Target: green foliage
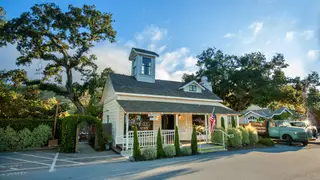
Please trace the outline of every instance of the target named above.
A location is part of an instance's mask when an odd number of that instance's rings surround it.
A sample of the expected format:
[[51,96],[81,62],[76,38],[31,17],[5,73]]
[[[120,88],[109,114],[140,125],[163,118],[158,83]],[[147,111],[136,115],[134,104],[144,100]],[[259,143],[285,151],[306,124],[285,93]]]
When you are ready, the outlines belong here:
[[8,146],[5,140],[6,139],[5,134],[5,129],[4,128],[0,128],[0,143],[1,141],[0,146],[0,152],[2,152],[8,149]]
[[[115,41],[116,32],[112,26],[112,14],[100,12],[92,5],[85,5],[81,8],[75,7],[70,4],[66,13],[57,5],[53,3],[46,3],[44,4],[37,4],[31,7],[31,12],[23,12],[20,17],[13,18],[6,23],[0,30],[1,44],[9,43],[16,44],[17,48],[20,53],[16,63],[19,65],[27,65],[31,64],[33,60],[41,60],[47,62],[42,74],[44,75],[42,80],[38,81],[40,85],[70,99],[78,109],[79,113],[84,113],[85,111],[83,106],[79,100],[80,95],[79,92],[83,92],[83,86],[76,82],[73,82],[73,73],[78,72],[85,81],[89,79],[96,73],[97,65],[93,62],[98,58],[89,52],[96,43],[107,40],[111,43]],[[62,81],[63,73],[65,73],[66,81],[65,88],[60,88],[54,83],[47,83],[49,79],[61,85]]]
[[225,122],[224,117],[221,117],[221,126],[224,130],[225,128]]
[[23,149],[27,148],[31,146],[33,142],[33,138],[32,133],[29,129],[25,128],[24,129],[18,132],[18,138],[19,140],[17,149]]
[[47,142],[49,137],[52,136],[52,130],[49,126],[45,125],[40,125],[32,131],[32,147],[40,147],[44,146]]
[[142,149],[142,154],[138,156],[138,157],[142,156],[144,160],[153,160],[157,158],[157,152],[156,148],[152,147],[147,147]]
[[[51,119],[47,120],[41,119],[29,118],[21,119],[15,118],[13,119],[0,119],[0,127],[4,128],[8,126],[9,126],[15,130],[16,131],[20,131],[24,129],[25,128],[29,129],[31,131],[37,127],[42,124],[47,125],[51,128],[53,128],[54,122],[55,121]],[[57,124],[59,124],[58,122]]]
[[8,126],[8,128],[7,126],[4,132],[4,136],[1,142],[1,143],[5,144],[6,149],[3,150],[16,150],[16,149],[18,145],[19,140],[17,134],[17,132],[15,130]]
[[232,123],[232,127],[235,128],[236,128],[236,121],[234,117],[235,116],[230,117],[233,119],[231,119]]
[[[135,159],[139,159],[141,156],[140,146],[139,144],[137,130],[136,124],[134,127],[133,147],[133,156]],[[157,154],[156,155],[157,157]]]
[[233,134],[233,137],[232,138],[228,138],[228,142],[231,147],[236,147],[234,148],[242,147],[242,134],[240,130],[236,128],[228,128],[227,131],[229,135],[232,134]]
[[200,70],[196,73],[198,78],[204,75],[207,76],[212,85],[213,92],[223,99],[229,107],[237,111],[245,110],[249,105],[254,104],[265,107],[271,102],[281,97],[281,92],[279,87],[287,83],[287,79],[284,74],[283,69],[289,65],[285,63],[284,55],[276,53],[270,60],[267,60],[265,55],[260,52],[252,52],[241,56],[225,54],[220,50],[216,50],[215,48],[208,48],[199,55],[197,56],[198,60],[197,65]]
[[0,148],[0,152],[3,151],[22,150],[27,148],[30,147],[39,148],[46,144],[48,138],[51,134],[51,129],[49,126],[45,125],[40,125],[31,132],[29,129],[25,128],[21,131],[17,132],[12,128],[8,125],[6,129],[0,127],[0,137],[1,143]]
[[177,156],[180,156],[180,144],[179,135],[179,131],[177,126],[175,126],[175,132],[174,141],[175,151]]
[[98,119],[94,117],[87,115],[72,115],[61,119],[61,140],[60,149],[62,152],[66,152],[71,153],[75,151],[75,141],[77,137],[76,132],[78,124],[85,122],[89,125],[95,125],[96,129],[96,133],[94,141],[93,140],[94,148],[96,151],[101,151],[105,150],[103,135],[103,133],[102,122]]
[[183,146],[182,148],[181,146],[180,152],[181,150],[181,155],[184,156],[188,156],[192,154],[192,150],[191,147],[187,146]]
[[242,127],[238,127],[239,131],[240,130],[242,134],[242,144],[245,145],[249,145],[250,144],[249,133],[250,132],[246,131],[248,130]]
[[198,142],[197,138],[196,129],[194,125],[193,128],[191,140],[191,144],[192,154],[194,155],[198,153]]
[[162,143],[162,139],[161,132],[160,128],[158,129],[157,138],[157,143],[156,141],[157,145],[157,158],[161,158],[164,157],[164,152]]
[[[45,119],[53,119],[55,114],[56,107],[57,101],[55,98],[45,99],[41,96],[41,92],[38,88],[34,86],[20,87],[14,87],[10,85],[6,85],[0,82],[0,119],[22,118]],[[0,75],[1,77],[1,72]]]
[[176,156],[176,149],[174,145],[168,145],[164,147],[165,156],[168,157],[172,157]]
[[249,135],[250,144],[253,145],[257,144],[258,142],[259,141],[257,132],[255,128],[251,126],[247,126],[244,128],[248,131]]
[[[211,133],[211,142],[214,144],[223,144],[223,140],[227,147],[228,143],[228,137],[226,135],[225,136],[223,132],[225,132],[225,129],[221,128],[215,128],[215,131]],[[224,136],[224,141],[223,138],[223,134]]]
[[264,138],[260,139],[258,143],[266,146],[274,146],[275,143],[272,139],[268,138]]

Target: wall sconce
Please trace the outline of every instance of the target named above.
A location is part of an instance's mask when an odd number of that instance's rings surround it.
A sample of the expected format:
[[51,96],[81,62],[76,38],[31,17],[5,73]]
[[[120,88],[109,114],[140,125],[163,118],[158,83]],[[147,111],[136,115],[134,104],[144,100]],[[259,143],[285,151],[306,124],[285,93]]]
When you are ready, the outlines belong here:
[[182,117],[179,113],[178,118],[180,121],[182,118]]

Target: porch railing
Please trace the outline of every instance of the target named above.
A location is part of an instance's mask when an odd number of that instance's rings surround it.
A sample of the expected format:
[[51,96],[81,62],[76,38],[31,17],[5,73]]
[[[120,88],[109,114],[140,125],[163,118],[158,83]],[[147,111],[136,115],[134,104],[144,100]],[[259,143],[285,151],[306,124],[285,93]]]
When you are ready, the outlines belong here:
[[[146,131],[137,131],[138,139],[140,147],[155,146],[156,146],[157,130],[148,130]],[[127,135],[117,136],[116,139],[116,144],[120,144],[122,145],[122,149],[132,149],[133,147],[133,141],[134,133],[133,131],[129,131],[128,133],[128,137],[125,136]],[[174,142],[174,134],[175,134],[174,130],[161,130],[162,140],[162,141],[164,145],[173,144]],[[127,137],[128,139],[128,148],[127,145]]]

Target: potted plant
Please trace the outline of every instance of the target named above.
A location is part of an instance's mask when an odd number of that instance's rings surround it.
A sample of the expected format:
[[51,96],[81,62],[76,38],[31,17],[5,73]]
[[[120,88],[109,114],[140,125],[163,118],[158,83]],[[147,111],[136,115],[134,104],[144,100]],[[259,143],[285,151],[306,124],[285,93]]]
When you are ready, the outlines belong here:
[[112,146],[112,141],[113,143],[112,138],[112,136],[110,135],[106,135],[105,134],[104,139],[106,150],[110,150]]

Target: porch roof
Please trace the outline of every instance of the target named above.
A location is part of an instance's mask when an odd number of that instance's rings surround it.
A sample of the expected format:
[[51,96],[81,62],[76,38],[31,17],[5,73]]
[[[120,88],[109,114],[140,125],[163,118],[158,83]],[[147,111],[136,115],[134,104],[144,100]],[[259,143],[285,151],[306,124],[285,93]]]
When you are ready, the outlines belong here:
[[231,109],[225,107],[209,105],[186,104],[178,103],[161,102],[149,101],[139,101],[121,100],[117,100],[117,101],[124,110],[124,111],[129,112],[157,112],[162,113],[160,112],[167,113],[212,113],[212,110],[214,106],[215,108],[215,114],[232,114],[236,115],[241,114]]

